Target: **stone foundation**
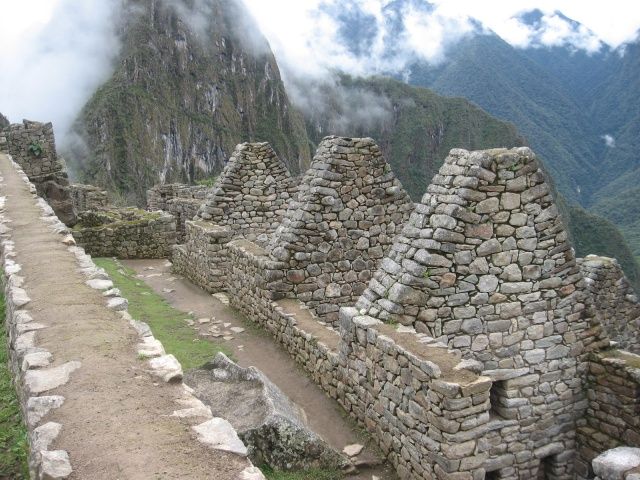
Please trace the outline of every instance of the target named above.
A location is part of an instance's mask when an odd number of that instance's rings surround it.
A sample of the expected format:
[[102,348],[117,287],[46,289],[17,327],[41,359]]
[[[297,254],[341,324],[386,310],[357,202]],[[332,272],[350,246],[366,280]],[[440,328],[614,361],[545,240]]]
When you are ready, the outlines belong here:
[[80,215],[78,224],[74,226],[72,233],[78,245],[83,247],[87,253],[95,257],[140,258],[167,258],[170,254],[172,246],[176,244],[176,227],[174,218],[168,214],[160,212],[147,212],[133,208],[126,209],[94,211],[86,212]]

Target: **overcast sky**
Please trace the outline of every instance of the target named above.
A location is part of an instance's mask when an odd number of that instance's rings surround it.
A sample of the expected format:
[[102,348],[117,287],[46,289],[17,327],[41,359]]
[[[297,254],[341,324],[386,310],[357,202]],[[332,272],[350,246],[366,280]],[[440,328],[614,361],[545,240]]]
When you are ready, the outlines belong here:
[[[598,50],[601,41],[614,48],[634,39],[640,25],[640,3],[633,0],[608,0],[604,2],[577,0],[435,0],[436,10],[427,16],[410,5],[402,12],[408,35],[397,45],[398,56],[381,60],[383,32],[364,57],[355,57],[338,40],[336,23],[330,8],[318,9],[322,5],[339,9],[347,8],[348,2],[340,0],[243,0],[268,40],[285,74],[322,75],[331,69],[342,69],[354,74],[368,74],[384,71],[401,71],[407,61],[417,56],[435,64],[446,59],[446,47],[475,30],[470,18],[481,22],[485,29],[491,29],[514,46],[523,47],[530,44],[569,45],[590,51]],[[0,0],[0,110],[14,122],[25,118],[53,121],[57,131],[63,134],[91,94],[110,74],[119,48],[113,20],[123,0]],[[536,31],[517,21],[517,14],[535,8],[541,9],[546,15]],[[388,0],[352,0],[382,26],[382,7]],[[555,9],[585,25],[578,31],[572,30],[560,17],[554,14]]]

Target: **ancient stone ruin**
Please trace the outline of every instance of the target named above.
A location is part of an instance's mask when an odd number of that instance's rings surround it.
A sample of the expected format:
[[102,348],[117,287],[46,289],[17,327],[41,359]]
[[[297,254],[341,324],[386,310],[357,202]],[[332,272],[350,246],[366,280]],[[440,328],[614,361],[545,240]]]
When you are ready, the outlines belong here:
[[[372,433],[402,478],[592,479],[591,461],[601,452],[619,445],[639,446],[640,357],[609,350],[610,338],[629,346],[636,345],[637,300],[616,263],[606,259],[576,259],[544,175],[530,149],[477,151],[453,150],[414,209],[371,140],[330,137],[324,140],[273,234],[250,241],[245,232],[235,234],[225,225],[195,221],[186,224],[206,240],[197,247],[203,265],[215,257],[218,282],[208,288],[229,290],[231,304],[272,333],[321,386]],[[208,209],[229,218],[242,218],[242,202],[209,196]]]
[[69,190],[69,183],[65,165],[57,156],[52,123],[42,123],[24,120],[22,124],[12,124],[5,129],[4,133],[0,132],[0,151],[10,154],[21,167],[35,186],[39,195],[47,200],[57,215],[66,225],[71,226],[75,224],[76,218]]
[[[615,260],[595,257],[576,259],[546,179],[532,150],[525,148],[478,151],[452,150],[419,203],[413,204],[370,138],[327,137],[321,142],[310,169],[295,181],[267,143],[241,143],[212,188],[163,185],[149,190],[149,212],[107,209],[90,189],[77,188],[76,205],[99,205],[80,214],[74,237],[93,254],[123,257],[172,256],[173,270],[210,292],[228,291],[231,306],[268,331],[319,386],[367,430],[402,479],[474,480],[487,479],[635,479],[637,465],[626,467],[640,445],[640,365],[638,336],[640,303]],[[250,372],[235,366],[231,369],[252,389],[269,389]],[[261,416],[254,425],[233,425],[249,442],[261,443],[251,433],[262,429]],[[227,383],[228,373],[196,371],[202,382]],[[286,450],[277,450],[277,462],[287,465]],[[215,403],[204,390],[198,394],[215,409]],[[253,446],[256,460],[270,455]],[[239,440],[234,445],[243,452],[247,449]],[[179,234],[184,243],[174,245]]]

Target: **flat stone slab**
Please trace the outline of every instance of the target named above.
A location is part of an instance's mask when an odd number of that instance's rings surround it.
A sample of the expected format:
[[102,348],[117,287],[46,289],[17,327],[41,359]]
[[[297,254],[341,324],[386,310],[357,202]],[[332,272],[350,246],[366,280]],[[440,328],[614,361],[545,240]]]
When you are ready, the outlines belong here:
[[166,382],[178,381],[182,379],[183,375],[182,367],[176,358],[172,354],[168,354],[150,360],[149,363],[152,369],[152,373]]
[[90,279],[85,282],[88,286],[94,289],[101,290],[108,290],[112,288],[113,288],[113,283],[111,280],[97,279]]
[[41,451],[41,462],[39,480],[60,480],[68,478],[72,474],[72,469],[67,452],[63,450],[57,450],[53,451]]
[[226,451],[243,456],[247,456],[247,449],[243,442],[241,441],[232,425],[225,419],[216,417],[192,428],[198,435],[199,441],[215,449]]
[[318,435],[307,426],[306,417],[303,411],[295,404],[261,372],[254,367],[242,368],[230,360],[221,352],[214,359],[199,369],[192,370],[185,375],[185,382],[194,389],[194,395],[210,407],[213,415],[230,421],[247,448],[249,457],[254,464],[267,464],[276,469],[307,468],[341,468],[349,464],[349,460],[334,450]]
[[597,456],[592,462],[593,469],[596,475],[604,480],[625,480],[625,473],[639,466],[640,466],[640,448],[624,447],[618,447],[607,451]]
[[65,384],[69,381],[71,373],[81,367],[81,362],[77,361],[71,361],[58,366],[46,369],[36,370],[30,370],[26,372],[24,380],[29,394],[35,394],[44,392]]
[[64,397],[57,395],[50,396],[30,397],[27,402],[27,422],[30,426],[37,425],[40,420],[51,410],[55,408],[59,408],[64,402]]

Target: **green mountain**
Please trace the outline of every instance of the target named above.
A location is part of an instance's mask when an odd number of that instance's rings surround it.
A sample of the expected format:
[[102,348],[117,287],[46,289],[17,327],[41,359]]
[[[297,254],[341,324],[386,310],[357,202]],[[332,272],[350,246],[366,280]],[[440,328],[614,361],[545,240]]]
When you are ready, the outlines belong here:
[[295,172],[309,164],[311,153],[302,118],[291,106],[280,77],[278,66],[267,42],[260,34],[239,0],[212,0],[205,2],[180,2],[148,0],[128,0],[122,32],[122,48],[119,61],[111,78],[95,92],[77,119],[76,129],[82,141],[65,154],[80,180],[97,184],[121,193],[129,202],[142,203],[147,188],[160,182],[181,181],[190,182],[219,172],[237,143],[245,141],[270,141],[284,162]]
[[495,147],[510,147],[524,145],[524,140],[511,124],[498,120],[464,99],[443,97],[427,89],[411,86],[390,78],[379,77],[367,78],[355,78],[342,75],[336,84],[326,84],[314,89],[316,107],[305,113],[307,130],[312,141],[317,144],[325,135],[369,136],[375,139],[400,180],[411,196],[417,201],[425,192],[428,184],[452,148],[480,149]]
[[[434,173],[438,170],[451,148],[481,149],[522,145],[526,143],[511,123],[499,120],[462,98],[443,97],[425,88],[411,86],[393,79],[381,77],[355,78],[344,75],[334,84],[316,85],[312,90],[316,99],[315,107],[304,112],[310,139],[316,143],[325,135],[332,134],[373,137],[377,141],[396,174],[414,200],[418,200],[424,193]],[[574,203],[569,203],[554,186],[555,195],[578,256],[593,254],[617,257],[631,282],[640,288],[640,271],[628,243],[614,224],[602,217],[589,212]],[[550,175],[552,185],[556,183],[556,178]]]

